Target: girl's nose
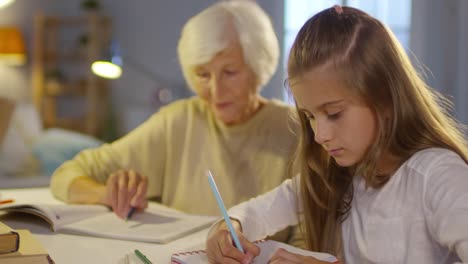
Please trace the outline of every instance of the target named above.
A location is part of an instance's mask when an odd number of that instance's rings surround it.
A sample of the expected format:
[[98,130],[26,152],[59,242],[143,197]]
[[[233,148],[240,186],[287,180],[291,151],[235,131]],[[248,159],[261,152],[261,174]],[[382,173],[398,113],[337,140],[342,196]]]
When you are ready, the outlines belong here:
[[332,130],[331,126],[324,121],[325,122],[321,122],[317,121],[315,125],[314,132],[314,140],[319,144],[324,144],[331,140],[332,136]]

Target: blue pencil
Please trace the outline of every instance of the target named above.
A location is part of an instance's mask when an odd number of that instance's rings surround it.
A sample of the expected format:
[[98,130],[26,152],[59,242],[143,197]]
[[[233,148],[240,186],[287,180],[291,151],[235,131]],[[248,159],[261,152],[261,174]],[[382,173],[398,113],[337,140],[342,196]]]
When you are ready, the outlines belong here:
[[209,183],[213,193],[215,197],[219,207],[223,215],[225,221],[228,227],[230,233],[234,241],[236,247],[243,253],[245,253],[237,235],[233,227],[230,219],[228,215],[223,201],[217,187],[210,170],[208,170],[207,173]]

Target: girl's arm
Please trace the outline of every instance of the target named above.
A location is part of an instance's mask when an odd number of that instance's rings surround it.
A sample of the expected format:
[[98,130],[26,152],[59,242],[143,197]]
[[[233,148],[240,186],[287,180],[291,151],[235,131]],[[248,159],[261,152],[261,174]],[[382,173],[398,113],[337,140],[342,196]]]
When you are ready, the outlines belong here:
[[441,245],[448,248],[451,252],[455,253],[464,263],[468,263],[468,165],[458,156],[452,153],[452,155],[443,157],[442,159],[435,162],[426,183],[426,189],[424,193],[425,215],[431,235]]
[[296,187],[299,183],[299,176],[286,180],[282,184],[271,191],[245,202],[231,208],[228,213],[231,217],[238,220],[241,224],[244,235],[251,241],[262,239],[279,231],[287,227],[298,223],[298,213],[296,195]]

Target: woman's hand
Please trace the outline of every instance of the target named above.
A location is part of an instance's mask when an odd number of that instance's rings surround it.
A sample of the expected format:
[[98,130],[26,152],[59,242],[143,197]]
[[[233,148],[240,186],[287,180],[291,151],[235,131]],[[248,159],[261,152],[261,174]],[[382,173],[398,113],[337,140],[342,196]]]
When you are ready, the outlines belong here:
[[126,217],[131,207],[135,207],[140,212],[148,206],[148,202],[146,197],[148,181],[146,177],[132,170],[120,170],[111,174],[106,183],[106,189],[103,203],[111,207],[117,216],[123,219]]
[[253,258],[259,255],[260,249],[254,244],[246,239],[241,232],[240,223],[236,220],[233,219],[232,222],[245,253],[242,252],[234,246],[233,241],[227,226],[224,221],[219,224],[210,231],[206,245],[206,250],[209,261],[209,263],[223,263],[230,264],[241,263],[246,264],[251,262]]
[[291,253],[284,249],[278,249],[275,253],[270,259],[269,264],[289,263],[294,264],[292,263],[318,264],[331,264],[328,262],[322,261],[312,257],[295,254]]

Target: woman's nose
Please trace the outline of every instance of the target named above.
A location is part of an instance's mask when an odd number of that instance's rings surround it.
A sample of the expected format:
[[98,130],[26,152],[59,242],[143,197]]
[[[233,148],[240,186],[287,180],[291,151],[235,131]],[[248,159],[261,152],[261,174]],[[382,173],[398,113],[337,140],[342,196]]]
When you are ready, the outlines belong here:
[[213,77],[210,83],[210,89],[211,97],[215,99],[221,99],[225,96],[226,90],[221,79],[217,77]]

